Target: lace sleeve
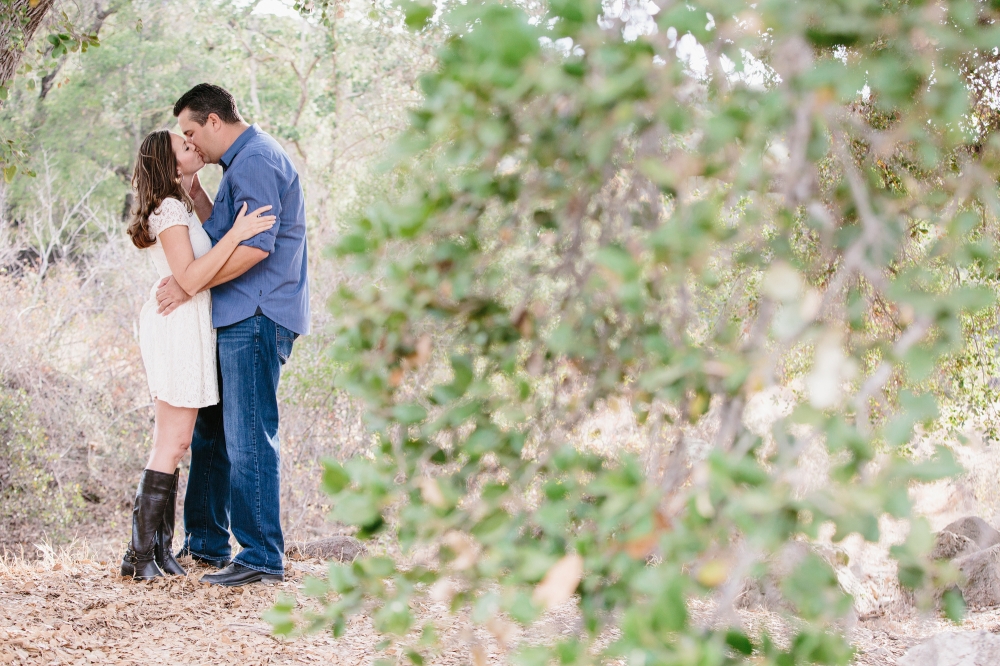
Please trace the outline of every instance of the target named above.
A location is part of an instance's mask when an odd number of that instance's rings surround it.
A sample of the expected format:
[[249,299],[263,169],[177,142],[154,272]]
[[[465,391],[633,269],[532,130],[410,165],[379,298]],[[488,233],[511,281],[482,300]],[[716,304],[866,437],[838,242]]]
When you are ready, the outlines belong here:
[[159,208],[150,215],[149,220],[149,228],[151,233],[157,236],[164,230],[172,226],[181,225],[187,226],[189,214],[185,205],[179,200],[172,198],[165,198]]

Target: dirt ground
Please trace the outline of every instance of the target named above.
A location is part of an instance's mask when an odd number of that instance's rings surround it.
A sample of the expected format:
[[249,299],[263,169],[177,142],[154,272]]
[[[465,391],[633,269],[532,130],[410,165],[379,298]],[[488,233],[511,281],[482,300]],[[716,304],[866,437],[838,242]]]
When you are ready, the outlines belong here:
[[[66,551],[34,561],[17,558],[0,559],[0,664],[239,664],[243,666],[322,663],[338,666],[356,666],[401,656],[392,648],[380,649],[380,638],[368,617],[353,617],[344,636],[335,640],[329,632],[286,639],[273,636],[262,615],[282,594],[306,600],[298,588],[307,574],[322,575],[326,565],[318,560],[289,561],[284,584],[224,588],[198,583],[200,577],[211,570],[183,558],[189,576],[165,579],[153,583],[135,582],[118,576],[118,561],[81,556],[79,546],[74,554]],[[444,646],[428,662],[445,666],[474,663],[478,666],[503,663],[501,645],[491,633],[449,613],[444,605],[430,602],[416,606],[417,628],[431,620]],[[551,613],[530,632],[521,632],[511,624],[504,629],[512,640],[533,640],[575,630],[572,613]]]
[[[202,585],[197,580],[209,569],[184,561],[190,572],[187,578],[173,578],[152,584],[128,581],[117,576],[117,562],[62,556],[35,561],[9,560],[0,566],[0,664],[236,664],[247,665],[317,663],[348,666],[368,665],[378,659],[398,656],[391,649],[382,651],[370,618],[355,617],[340,640],[324,633],[287,639],[274,637],[260,616],[283,594],[303,598],[298,588],[306,574],[323,572],[323,563],[311,560],[291,562],[285,583],[229,589]],[[852,640],[859,652],[855,664],[867,666],[892,666],[908,648],[941,631],[986,629],[1000,634],[1000,608],[971,612],[959,628],[943,619],[916,615],[893,619],[882,617],[858,621],[851,631]],[[502,646],[489,634],[447,614],[443,605],[429,604],[415,608],[419,623],[434,621],[445,646],[427,662],[442,665],[504,663]],[[511,635],[512,640],[532,640],[576,630],[570,613],[553,613],[530,634]],[[781,633],[781,619],[766,610],[739,611],[740,619],[748,628]]]
[[361,664],[373,661],[377,639],[366,622],[353,623],[345,637],[336,642],[326,634],[291,640],[275,639],[261,616],[281,593],[294,594],[304,572],[294,569],[283,584],[228,589],[198,584],[197,580],[209,569],[191,565],[187,578],[175,578],[155,584],[132,582],[118,577],[115,563],[84,560],[55,563],[49,566],[21,564],[0,574],[0,664],[229,664],[293,664],[306,663]]

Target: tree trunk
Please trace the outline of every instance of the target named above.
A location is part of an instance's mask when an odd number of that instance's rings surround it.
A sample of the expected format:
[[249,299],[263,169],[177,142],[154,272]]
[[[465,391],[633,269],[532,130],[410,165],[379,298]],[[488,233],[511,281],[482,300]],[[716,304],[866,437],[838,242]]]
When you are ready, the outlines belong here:
[[9,0],[5,3],[4,12],[0,14],[0,86],[4,86],[12,79],[25,50],[43,19],[54,4],[54,0]]

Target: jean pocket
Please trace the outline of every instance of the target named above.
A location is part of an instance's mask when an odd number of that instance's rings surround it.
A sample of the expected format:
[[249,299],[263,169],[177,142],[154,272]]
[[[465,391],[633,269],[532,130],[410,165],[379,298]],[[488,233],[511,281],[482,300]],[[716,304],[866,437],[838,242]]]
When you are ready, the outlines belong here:
[[298,336],[298,334],[280,325],[275,324],[276,330],[276,347],[280,363],[284,366],[291,354],[293,345]]

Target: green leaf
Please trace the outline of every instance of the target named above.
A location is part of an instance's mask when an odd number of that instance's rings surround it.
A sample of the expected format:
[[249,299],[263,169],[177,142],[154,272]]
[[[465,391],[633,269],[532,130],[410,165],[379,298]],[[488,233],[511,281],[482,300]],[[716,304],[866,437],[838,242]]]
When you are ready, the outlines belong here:
[[413,30],[420,30],[427,26],[435,11],[433,4],[428,2],[410,1],[402,4],[405,14],[405,22],[408,27]]
[[630,253],[620,246],[608,246],[599,250],[596,256],[597,262],[612,271],[622,279],[628,281],[635,280],[639,275],[639,266]]
[[330,589],[326,582],[313,576],[306,576],[303,582],[303,591],[305,595],[321,599],[326,596]]
[[394,419],[403,424],[413,424],[421,422],[425,420],[427,416],[427,412],[425,408],[416,404],[410,403],[393,406],[392,413]]
[[572,24],[583,24],[592,23],[597,20],[596,3],[584,2],[577,0],[550,0],[549,7],[552,14],[559,17],[563,21]]
[[350,476],[339,462],[331,458],[325,458],[322,462],[323,466],[323,487],[326,492],[330,494],[336,494],[340,492],[350,484]]
[[371,557],[361,560],[361,569],[371,576],[379,578],[385,578],[393,574],[396,570],[395,562],[390,557]]
[[656,595],[652,610],[653,616],[650,618],[657,627],[664,631],[672,632],[681,631],[686,627],[688,620],[688,613],[681,582],[679,577],[671,576],[662,589]]
[[295,626],[294,622],[291,618],[290,614],[276,611],[274,609],[265,611],[262,615],[262,619],[272,625],[272,630],[274,634],[287,636],[294,632]]
[[942,597],[942,603],[946,617],[955,624],[959,624],[963,621],[966,611],[966,605],[961,591],[957,588],[953,587],[945,591]]
[[375,499],[365,494],[351,493],[349,494],[340,494],[337,499],[331,512],[331,517],[335,520],[345,524],[366,527],[377,525],[382,520],[381,513]]
[[747,635],[740,631],[734,629],[730,629],[726,633],[725,639],[727,644],[739,653],[749,656],[753,653],[753,644]]
[[294,598],[284,594],[281,594],[273,607],[263,613],[262,619],[272,625],[273,632],[278,635],[291,635],[295,627],[294,622],[291,617],[291,613],[295,606],[295,602]]
[[388,601],[373,616],[378,631],[400,635],[404,635],[412,625],[413,618],[405,599],[396,598]]
[[539,614],[540,610],[532,601],[530,595],[522,591],[515,593],[509,602],[505,603],[505,608],[512,618],[523,625],[527,625],[535,621]]
[[347,234],[341,238],[336,247],[337,253],[342,256],[356,254],[363,254],[368,251],[370,247],[366,236],[361,234]]
[[900,466],[900,472],[907,477],[917,481],[930,482],[961,474],[964,470],[956,460],[950,448],[938,445],[935,454],[930,460]]
[[575,346],[575,344],[578,339],[576,333],[571,325],[564,323],[555,328],[552,333],[548,336],[547,342],[550,349],[557,354],[565,354],[571,351]]
[[915,346],[906,353],[905,360],[908,380],[915,384],[926,380],[934,370],[938,359],[933,350],[925,346]]
[[358,582],[352,566],[331,561],[329,565],[327,580],[330,588],[339,594],[345,594],[353,590],[357,586]]

